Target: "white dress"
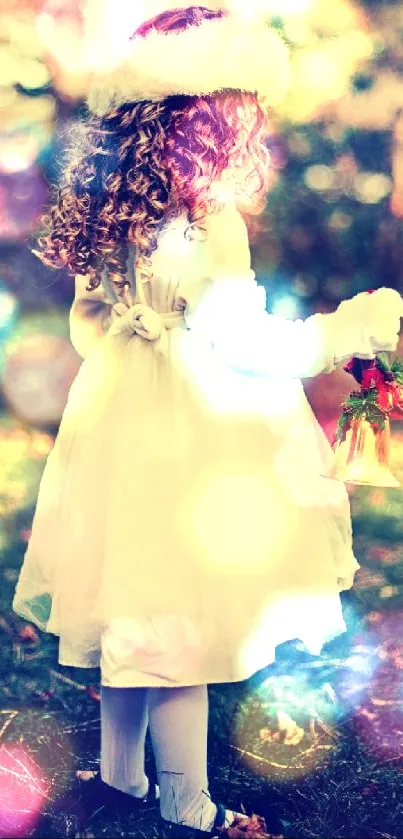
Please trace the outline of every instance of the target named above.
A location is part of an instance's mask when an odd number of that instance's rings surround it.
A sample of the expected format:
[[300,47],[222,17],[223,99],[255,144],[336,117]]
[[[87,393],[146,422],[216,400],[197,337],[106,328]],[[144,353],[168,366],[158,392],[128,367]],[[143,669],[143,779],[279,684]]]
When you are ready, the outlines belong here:
[[[265,293],[254,280],[245,225],[234,207],[227,207],[220,215],[210,216],[206,241],[188,241],[184,235],[187,223],[182,217],[166,226],[153,257],[153,279],[135,289],[108,331],[87,350],[77,347],[86,357],[73,384],[58,435],[43,474],[31,537],[14,597],[14,610],[46,631],[60,636],[60,664],[82,667],[102,666],[102,683],[112,686],[172,686],[239,681],[273,662],[276,645],[299,637],[312,653],[319,653],[324,643],[345,630],[338,590],[351,586],[358,565],[353,554],[349,504],[345,486],[321,476],[334,455],[311,410],[299,378],[330,367],[336,351],[329,344],[331,317],[318,315],[304,322],[287,322],[265,313]],[[72,332],[79,344],[80,322]]]

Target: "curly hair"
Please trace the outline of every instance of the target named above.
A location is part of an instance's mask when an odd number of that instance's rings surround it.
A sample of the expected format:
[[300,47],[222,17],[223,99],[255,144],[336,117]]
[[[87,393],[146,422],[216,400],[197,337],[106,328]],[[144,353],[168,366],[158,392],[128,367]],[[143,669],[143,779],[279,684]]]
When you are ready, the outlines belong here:
[[[143,101],[118,107],[103,117],[92,117],[76,126],[72,134],[70,148],[62,182],[50,211],[44,216],[37,254],[45,264],[58,268],[67,268],[71,273],[89,276],[88,290],[100,286],[102,273],[106,271],[119,290],[125,288],[129,244],[134,244],[139,265],[146,274],[162,226],[169,220],[186,212],[189,224],[186,234],[191,236],[196,227],[202,228],[206,215],[220,210],[220,198],[212,189],[225,176],[237,200],[253,214],[263,209],[269,185],[270,158],[266,140],[268,133],[268,116],[255,94],[237,91],[226,91],[200,97],[172,96],[160,102]],[[178,13],[173,12],[169,22],[164,18],[164,26],[178,27]]]

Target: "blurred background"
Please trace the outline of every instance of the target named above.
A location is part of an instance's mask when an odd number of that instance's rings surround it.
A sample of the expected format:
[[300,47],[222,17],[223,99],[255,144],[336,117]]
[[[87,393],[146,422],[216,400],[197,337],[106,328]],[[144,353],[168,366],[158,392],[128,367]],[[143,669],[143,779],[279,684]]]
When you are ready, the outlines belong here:
[[[271,0],[271,22],[289,43],[294,71],[292,88],[272,119],[272,187],[266,212],[252,232],[253,265],[260,281],[266,285],[271,310],[292,317],[334,309],[340,300],[362,290],[386,285],[401,289],[403,284],[403,5],[391,0],[297,0]],[[31,424],[57,426],[79,361],[68,343],[66,316],[73,294],[73,280],[65,274],[46,269],[29,249],[51,186],[57,184],[71,125],[83,116],[87,82],[84,43],[77,0],[0,0],[0,318],[1,396],[8,409]],[[351,380],[341,375],[307,386],[316,410],[332,399],[332,416]],[[329,423],[329,408],[323,417]]]
[[[40,478],[81,360],[69,343],[68,312],[73,296],[73,279],[63,272],[47,270],[31,251],[33,239],[51,187],[57,185],[70,129],[83,116],[87,82],[78,0],[0,0],[0,740],[21,750],[0,763],[0,779],[12,802],[23,801],[26,817],[15,817],[13,806],[0,806],[0,836],[32,835],[40,808],[52,790],[53,801],[68,787],[72,766],[97,767],[99,722],[97,674],[68,674],[57,666],[56,639],[41,634],[11,613],[10,602],[30,531]],[[251,231],[253,267],[267,290],[270,309],[291,318],[334,309],[340,300],[362,290],[388,285],[403,292],[403,4],[394,0],[271,0],[271,24],[279,29],[290,46],[294,73],[292,88],[272,119],[272,186],[266,211]],[[356,554],[362,566],[346,610],[350,634],[318,662],[300,662],[299,668],[279,665],[275,684],[269,679],[256,694],[240,697],[221,688],[213,691],[211,759],[217,776],[248,787],[260,812],[266,774],[294,825],[292,836],[357,836],[365,824],[365,837],[402,837],[403,812],[396,796],[403,766],[402,609],[403,577],[401,490],[358,489],[351,493]],[[330,440],[333,436],[343,397],[356,387],[353,378],[341,369],[306,383],[307,394]],[[403,434],[398,420],[393,435],[393,470],[403,479]],[[53,813],[54,832],[35,835],[70,836],[66,806]],[[278,709],[290,727],[286,738],[268,726],[268,707]],[[25,761],[18,788],[6,785],[21,758]],[[103,824],[95,835],[123,835],[113,823]],[[249,751],[249,771],[237,754],[237,742]],[[33,755],[42,781],[21,787],[33,774]],[[238,733],[228,730],[233,706],[240,721]]]

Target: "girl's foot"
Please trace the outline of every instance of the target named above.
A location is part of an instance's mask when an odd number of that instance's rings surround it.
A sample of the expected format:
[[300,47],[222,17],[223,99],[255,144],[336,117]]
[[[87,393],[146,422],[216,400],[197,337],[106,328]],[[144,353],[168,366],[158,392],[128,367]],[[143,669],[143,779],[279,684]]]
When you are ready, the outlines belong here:
[[159,800],[160,796],[159,785],[149,782],[148,790],[144,796],[140,797],[136,797],[114,788],[102,781],[100,773],[96,771],[81,771],[76,771],[76,777],[78,785],[79,791],[85,794],[97,793],[101,796],[103,795],[107,801],[113,800],[117,803],[125,803],[129,806],[133,807],[138,803],[151,803]]
[[54,802],[43,823],[47,833],[49,826],[58,834],[70,838],[85,835],[86,828],[91,828],[91,821],[99,815],[104,819],[115,819],[119,815],[130,815],[144,804],[156,802],[159,797],[159,788],[156,784],[150,783],[148,793],[142,798],[136,798],[111,787],[103,782],[99,772],[78,771],[71,788]]

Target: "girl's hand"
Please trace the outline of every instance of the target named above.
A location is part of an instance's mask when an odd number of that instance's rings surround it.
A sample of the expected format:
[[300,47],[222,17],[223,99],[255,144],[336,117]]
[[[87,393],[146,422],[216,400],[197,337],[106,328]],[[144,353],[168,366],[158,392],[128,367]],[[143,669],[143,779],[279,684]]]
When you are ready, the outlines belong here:
[[367,334],[371,350],[374,355],[380,352],[396,350],[399,338],[400,326],[400,320],[403,316],[403,300],[398,291],[388,288],[382,288],[372,293],[363,292],[348,300],[342,302],[336,311],[340,319],[340,329],[346,328],[353,322],[361,324]]

